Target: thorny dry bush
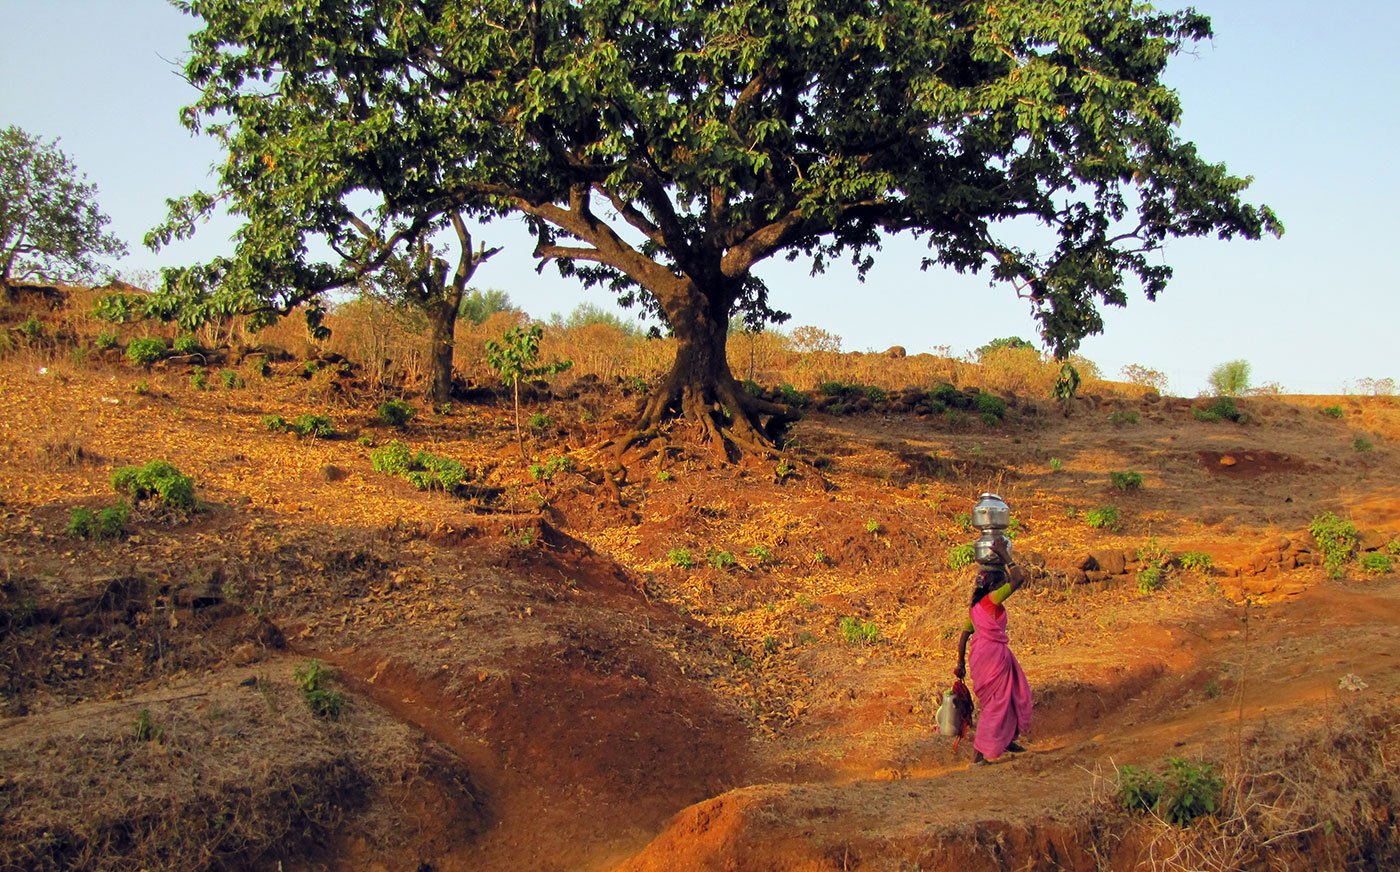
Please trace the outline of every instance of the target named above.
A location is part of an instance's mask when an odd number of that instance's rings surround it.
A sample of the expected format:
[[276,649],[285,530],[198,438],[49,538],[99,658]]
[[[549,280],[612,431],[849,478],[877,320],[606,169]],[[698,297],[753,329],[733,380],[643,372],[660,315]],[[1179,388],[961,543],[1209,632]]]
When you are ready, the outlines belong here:
[[51,870],[183,870],[238,869],[285,855],[285,846],[324,844],[344,818],[372,801],[376,785],[403,783],[418,778],[423,756],[411,729],[366,706],[349,706],[337,722],[314,718],[287,675],[260,678],[256,686],[189,687],[139,701],[96,703],[28,719],[0,735],[0,869]]
[[[1336,705],[1316,725],[1297,735],[1283,736],[1279,725],[1224,767],[1225,787],[1220,813],[1182,828],[1151,813],[1126,825],[1097,828],[1116,843],[1097,845],[1099,857],[1121,857],[1122,846],[1132,846],[1138,867],[1161,872],[1259,870],[1383,870],[1400,868],[1400,710],[1400,701],[1365,700]],[[1123,814],[1116,796],[1116,780],[1096,776],[1095,794],[1103,813],[1111,818]]]

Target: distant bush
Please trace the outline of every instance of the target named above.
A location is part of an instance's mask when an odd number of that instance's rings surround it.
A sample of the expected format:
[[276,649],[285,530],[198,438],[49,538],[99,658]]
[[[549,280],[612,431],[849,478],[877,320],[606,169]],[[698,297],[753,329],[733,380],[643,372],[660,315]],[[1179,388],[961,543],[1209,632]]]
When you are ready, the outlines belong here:
[[562,471],[571,471],[574,467],[573,459],[565,455],[558,455],[540,463],[531,464],[528,468],[529,473],[534,480],[541,481],[551,481],[556,474]]
[[94,346],[100,350],[104,350],[114,348],[118,345],[119,341],[117,334],[109,331],[105,331],[98,334],[94,341]]
[[1251,366],[1246,360],[1234,360],[1220,364],[1211,371],[1208,381],[1213,393],[1219,397],[1236,397],[1244,395],[1249,390]]
[[330,674],[319,661],[312,660],[294,668],[294,677],[300,688],[307,706],[316,717],[332,720],[338,719],[344,704],[344,696],[338,692],[324,686]]
[[1350,521],[1341,518],[1330,512],[1314,517],[1309,526],[1309,531],[1323,555],[1325,568],[1331,578],[1341,578],[1343,566],[1351,560],[1356,551],[1359,541],[1358,531]]
[[139,467],[123,467],[113,471],[112,486],[117,492],[129,495],[134,502],[153,497],[168,507],[182,511],[192,511],[195,507],[193,479],[183,474],[168,461],[156,460]]
[[261,422],[264,428],[272,432],[283,433],[288,432],[288,425],[286,421],[282,416],[276,415],[266,415],[261,418]]
[[1364,453],[1374,451],[1374,444],[1369,440],[1363,437],[1356,437],[1353,441],[1353,446],[1356,451]]
[[167,348],[163,339],[156,337],[133,339],[128,345],[126,352],[127,359],[136,364],[144,367],[148,367],[165,356]]
[[1193,416],[1200,421],[1210,423],[1215,423],[1226,420],[1238,423],[1244,420],[1245,416],[1231,397],[1227,396],[1222,396],[1217,398],[1205,408],[1193,409]]
[[1325,407],[1320,410],[1323,415],[1337,419],[1342,418],[1344,414],[1343,410],[1340,406],[1334,405],[1332,406]]
[[528,420],[528,425],[531,430],[537,433],[547,430],[553,426],[553,421],[550,415],[540,412],[531,415]]
[[219,377],[224,388],[232,390],[243,387],[245,383],[244,379],[235,371],[230,369],[225,369],[220,371]]
[[1166,393],[1168,382],[1167,376],[1163,372],[1136,364],[1130,364],[1123,367],[1121,372],[1125,380],[1129,383],[1155,391],[1159,394]]
[[193,390],[205,390],[208,386],[207,374],[203,368],[195,366],[190,378],[190,384]]
[[996,395],[980,391],[975,398],[975,410],[983,419],[985,423],[992,424],[1004,419],[1008,408],[1005,401]]
[[1140,419],[1137,412],[1129,410],[1125,411],[1120,410],[1112,412],[1109,417],[1110,423],[1116,426],[1120,426],[1126,424],[1138,424]]
[[190,354],[199,353],[204,350],[198,340],[193,335],[186,334],[176,337],[172,342],[171,347],[174,353],[181,354]]
[[376,419],[383,424],[394,427],[402,427],[416,415],[416,409],[410,404],[404,401],[395,399],[386,401],[378,406],[376,412]]
[[1112,486],[1120,490],[1137,490],[1141,489],[1144,480],[1142,474],[1135,471],[1113,471],[1109,475]]
[[1086,522],[1091,528],[1117,531],[1120,525],[1118,509],[1112,505],[1108,505],[1089,510],[1085,515]]
[[1060,472],[1063,468],[1063,462],[1058,458],[1051,457],[1047,465],[1052,472]]
[[749,549],[748,556],[752,558],[761,564],[766,564],[772,562],[773,556],[770,549],[761,545],[757,545]]

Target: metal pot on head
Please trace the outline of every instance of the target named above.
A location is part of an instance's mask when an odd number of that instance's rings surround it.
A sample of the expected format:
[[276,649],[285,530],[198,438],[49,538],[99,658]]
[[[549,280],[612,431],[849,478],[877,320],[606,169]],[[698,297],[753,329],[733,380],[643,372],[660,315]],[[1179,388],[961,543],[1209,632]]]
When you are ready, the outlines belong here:
[[974,557],[979,564],[991,566],[1000,565],[1001,559],[993,552],[993,545],[999,540],[1007,540],[1006,531],[1010,523],[1010,509],[1007,503],[998,495],[991,493],[982,493],[972,511],[972,524],[982,533],[974,544]]

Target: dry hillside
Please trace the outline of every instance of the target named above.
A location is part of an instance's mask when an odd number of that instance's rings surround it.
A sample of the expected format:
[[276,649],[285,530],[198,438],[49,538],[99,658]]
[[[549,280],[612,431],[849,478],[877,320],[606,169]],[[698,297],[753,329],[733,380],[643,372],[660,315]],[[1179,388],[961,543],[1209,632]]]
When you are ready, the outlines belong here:
[[[897,357],[821,363],[894,373],[881,391],[817,393],[781,457],[719,465],[683,431],[617,459],[606,446],[635,407],[629,372],[580,374],[529,395],[523,459],[506,393],[465,385],[460,401],[393,426],[375,415],[387,375],[349,359],[198,349],[141,368],[124,357],[134,331],[103,341],[80,310],[30,295],[4,309],[0,396],[0,869],[588,870],[1229,869],[1388,869],[1400,862],[1400,582],[1400,401],[1392,397],[1245,397],[1239,420],[1202,420],[1212,403],[1097,383],[1069,408],[1003,391],[939,390]],[[964,513],[989,488],[1009,500],[1031,582],[1009,602],[1012,642],[1037,696],[1029,752],[977,769],[933,729],[934,702],[949,680],[971,580],[954,549],[972,539]],[[117,505],[114,472],[164,459],[194,481],[192,511],[141,498],[110,537],[74,521]],[[1170,759],[1219,805],[1184,828],[1123,806],[1123,772],[1171,773]],[[419,481],[452,471],[452,494],[385,472],[397,444],[460,464],[420,469]],[[1357,532],[1333,561],[1311,528],[1330,513]],[[310,414],[332,428],[319,436],[290,433]]]

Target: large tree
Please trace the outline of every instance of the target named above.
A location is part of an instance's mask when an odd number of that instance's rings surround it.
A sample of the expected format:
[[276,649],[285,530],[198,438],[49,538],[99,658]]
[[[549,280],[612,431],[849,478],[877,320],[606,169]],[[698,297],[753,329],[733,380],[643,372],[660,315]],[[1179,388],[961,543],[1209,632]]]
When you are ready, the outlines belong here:
[[0,286],[8,287],[12,279],[42,278],[52,281],[74,282],[94,279],[102,258],[124,256],[127,247],[116,237],[102,230],[110,221],[96,203],[97,187],[85,180],[71,160],[58,148],[56,141],[47,143],[13,125],[0,131]]
[[299,188],[297,209],[272,201],[246,211],[280,245],[267,270],[267,245],[241,247],[237,260],[259,279],[239,284],[265,296],[322,279],[304,264],[303,227],[332,236],[349,179],[372,179],[390,207],[407,216],[454,206],[474,215],[523,214],[537,238],[536,257],[660,315],[679,342],[674,366],[641,413],[639,435],[674,415],[692,418],[719,447],[763,450],[792,416],[787,408],[747,395],[735,381],[724,354],[731,314],[757,324],[780,317],[753,268],[775,255],[804,258],[818,271],[835,258],[850,258],[863,276],[886,234],[908,232],[928,243],[923,265],[991,273],[1026,299],[1057,356],[1102,329],[1099,305],[1124,305],[1130,278],[1152,299],[1166,286],[1172,269],[1148,255],[1173,236],[1257,237],[1282,228],[1272,212],[1239,199],[1249,182],[1204,159],[1175,133],[1182,108],[1160,78],[1170,57],[1210,35],[1209,20],[1191,10],[1161,14],[1139,0],[786,0],[303,0],[197,0],[178,4],[202,19],[186,70],[203,95],[185,116],[193,127],[207,120],[230,149],[219,192],[177,203],[176,222],[187,222],[221,197],[266,177]]

